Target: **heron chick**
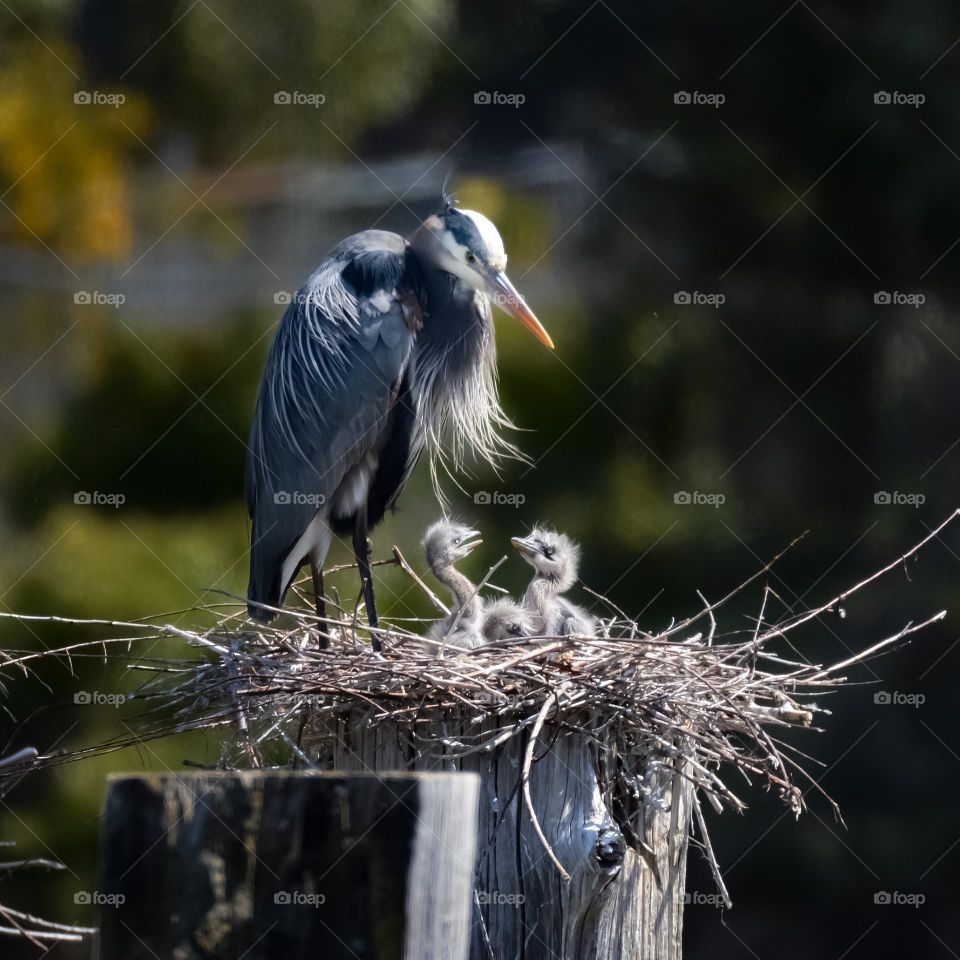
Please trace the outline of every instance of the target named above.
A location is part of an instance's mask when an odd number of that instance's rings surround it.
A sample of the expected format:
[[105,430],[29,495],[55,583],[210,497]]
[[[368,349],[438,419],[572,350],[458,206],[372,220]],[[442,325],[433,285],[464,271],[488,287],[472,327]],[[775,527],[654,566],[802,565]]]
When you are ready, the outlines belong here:
[[577,580],[581,548],[565,534],[537,526],[526,538],[515,537],[510,539],[512,544],[535,571],[523,599],[523,606],[537,618],[539,632],[545,636],[595,635],[596,625],[593,617],[563,596]]
[[448,520],[440,520],[429,527],[423,541],[427,563],[433,576],[448,589],[452,602],[450,613],[431,627],[428,634],[430,652],[435,652],[443,641],[459,647],[476,647],[484,641],[481,632],[483,604],[475,585],[455,566],[482,543],[478,531]]
[[485,642],[490,643],[506,640],[534,636],[537,630],[537,618],[522,605],[507,597],[503,597],[486,603],[483,608],[481,630]]

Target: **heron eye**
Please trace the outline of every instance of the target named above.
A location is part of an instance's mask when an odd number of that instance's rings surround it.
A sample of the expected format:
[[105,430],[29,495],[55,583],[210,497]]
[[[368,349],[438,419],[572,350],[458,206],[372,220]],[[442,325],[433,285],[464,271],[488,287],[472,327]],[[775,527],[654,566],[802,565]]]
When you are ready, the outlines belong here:
[[455,537],[454,540],[454,544],[458,546],[461,542],[461,538],[459,537]]
[[466,261],[472,263],[476,262],[476,257],[474,253],[469,250],[466,254]]
[[519,625],[514,624],[510,626],[509,631],[510,635],[519,636],[521,633],[521,629]]
[[555,549],[550,546],[544,546],[542,551],[545,557],[549,559],[553,558],[555,553]]

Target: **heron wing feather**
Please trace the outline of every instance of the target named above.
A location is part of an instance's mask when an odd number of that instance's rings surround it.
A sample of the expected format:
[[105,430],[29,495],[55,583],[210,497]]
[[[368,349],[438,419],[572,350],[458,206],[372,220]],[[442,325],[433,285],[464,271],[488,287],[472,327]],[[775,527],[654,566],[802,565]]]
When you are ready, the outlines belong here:
[[405,247],[403,239],[377,230],[346,239],[321,265],[289,306],[280,324],[264,372],[248,449],[246,480],[247,505],[253,524],[250,598],[275,605],[287,584],[276,583],[280,568],[319,510],[331,510],[334,496],[347,473],[384,442],[384,433],[413,347],[414,335],[405,321],[402,301],[411,294],[405,272]]

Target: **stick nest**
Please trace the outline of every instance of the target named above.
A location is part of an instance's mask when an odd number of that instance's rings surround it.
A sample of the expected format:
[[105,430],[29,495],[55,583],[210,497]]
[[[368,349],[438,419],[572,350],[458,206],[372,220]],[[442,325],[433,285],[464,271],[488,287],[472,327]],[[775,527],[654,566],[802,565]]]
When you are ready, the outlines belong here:
[[[843,601],[904,563],[960,515],[959,510],[911,550],[825,603],[771,624],[766,614],[771,588],[758,586],[758,610],[748,630],[720,631],[717,620],[733,599],[768,572],[779,556],[718,602],[706,602],[690,616],[652,633],[601,598],[605,611],[595,637],[517,639],[468,650],[448,645],[442,652],[428,653],[422,640],[427,624],[384,623],[374,632],[355,612],[339,614],[320,626],[302,593],[273,625],[250,622],[236,602],[200,608],[213,622],[207,629],[190,630],[168,624],[19,617],[106,626],[125,633],[52,651],[5,655],[0,677],[36,658],[98,656],[120,643],[129,651],[175,635],[203,653],[194,659],[140,656],[130,665],[150,675],[131,697],[147,707],[116,740],[70,754],[67,759],[180,731],[220,727],[227,733],[220,767],[317,766],[322,750],[311,755],[305,729],[337,729],[337,723],[387,724],[402,735],[417,756],[451,759],[498,748],[521,736],[527,761],[522,774],[525,785],[537,740],[543,730],[580,733],[595,751],[600,789],[606,796],[629,797],[639,807],[666,808],[664,785],[680,774],[717,808],[744,809],[745,803],[721,775],[726,770],[773,788],[796,815],[804,808],[804,786],[815,783],[804,768],[805,756],[781,739],[788,727],[816,728],[829,713],[816,700],[846,681],[845,671],[945,616],[943,612],[904,627],[842,662],[823,666],[783,656],[796,648],[791,635],[818,618],[844,616]],[[423,586],[396,548],[393,561]],[[375,632],[383,646],[382,654],[372,653],[369,638]],[[320,649],[321,628],[331,646]],[[16,763],[0,774],[22,772]]]

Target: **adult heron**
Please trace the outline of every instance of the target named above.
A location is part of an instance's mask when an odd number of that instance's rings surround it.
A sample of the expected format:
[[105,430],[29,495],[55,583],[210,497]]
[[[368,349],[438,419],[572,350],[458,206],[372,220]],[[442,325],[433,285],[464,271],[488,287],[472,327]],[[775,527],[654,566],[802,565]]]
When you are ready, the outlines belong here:
[[267,622],[277,613],[296,574],[306,562],[311,566],[318,618],[325,618],[322,566],[333,537],[351,535],[370,626],[378,623],[370,566],[368,531],[392,508],[423,449],[430,450],[433,470],[439,457],[459,467],[467,450],[492,463],[517,451],[500,433],[512,425],[498,399],[491,301],[523,323],[549,348],[552,340],[505,273],[507,259],[502,240],[491,220],[476,211],[458,208],[445,196],[442,211],[426,220],[409,239],[386,231],[368,230],[344,239],[324,260],[289,305],[281,321],[264,368],[248,446],[245,483],[248,509],[252,521],[248,610],[252,618]]

